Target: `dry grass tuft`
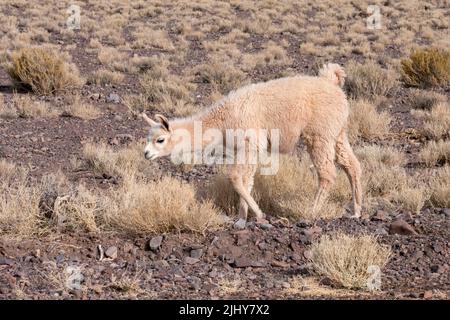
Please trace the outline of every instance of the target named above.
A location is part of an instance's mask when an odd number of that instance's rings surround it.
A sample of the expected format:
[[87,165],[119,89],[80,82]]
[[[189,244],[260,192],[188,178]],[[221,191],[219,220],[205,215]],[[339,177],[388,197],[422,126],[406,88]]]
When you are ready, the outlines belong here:
[[450,207],[450,166],[445,166],[438,170],[436,177],[432,178],[430,182],[431,188],[431,193],[430,200],[433,205],[437,207],[441,207],[446,208]]
[[196,199],[196,192],[193,186],[189,184],[170,177],[165,177],[159,181],[150,183],[139,181],[129,175],[120,188],[110,193],[109,198],[110,206],[107,211],[106,216],[107,221],[115,227],[128,233],[137,234],[159,233],[173,231],[186,231],[202,233],[219,228],[223,221],[218,212],[210,202],[201,202]]
[[161,173],[157,168],[157,163],[146,161],[143,155],[143,146],[138,143],[134,143],[127,147],[117,150],[103,143],[98,144],[88,143],[83,146],[83,154],[88,166],[99,176],[124,178],[125,176],[134,175],[138,176],[142,178],[148,176],[154,179],[161,177]]
[[101,114],[100,110],[95,106],[91,104],[83,102],[79,94],[69,98],[68,104],[64,107],[62,115],[83,119],[86,120],[90,120],[98,118]]
[[205,64],[199,67],[196,73],[200,78],[202,82],[208,83],[212,85],[213,89],[223,94],[227,94],[229,92],[238,88],[244,84],[246,80],[246,74],[234,67],[234,65],[230,62],[223,63],[218,61],[212,61],[211,63]]
[[380,139],[384,138],[389,134],[390,124],[392,120],[387,112],[378,112],[373,104],[364,100],[358,100],[354,101],[350,101],[350,109],[349,126],[348,130],[350,139],[354,141],[359,138],[366,140]]
[[439,104],[443,104],[447,102],[447,96],[443,95],[436,92],[423,90],[415,89],[412,93],[411,97],[409,99],[409,103],[412,109],[430,110]]
[[105,69],[99,69],[91,74],[88,79],[88,83],[93,83],[98,85],[115,84],[122,84],[125,78],[124,74],[121,73],[116,71],[113,71]]
[[26,86],[36,93],[45,95],[57,93],[76,87],[80,87],[84,81],[80,78],[78,70],[75,65],[68,62],[68,58],[60,53],[53,50],[37,47],[29,47],[20,49],[11,53],[10,58],[10,63],[7,71],[11,78],[17,83]]
[[433,167],[437,165],[441,165],[450,163],[450,141],[440,140],[436,142],[434,141],[429,141],[425,146],[419,153],[419,157],[420,161],[424,162],[428,167]]
[[40,214],[39,205],[41,192],[38,187],[28,186],[27,181],[28,173],[26,169],[22,169],[11,163],[1,160],[0,163],[0,175],[1,179],[0,184],[0,235],[7,235],[15,238],[19,238],[42,233],[42,229],[40,228],[39,215]]
[[358,289],[367,288],[370,275],[369,266],[375,266],[381,269],[385,266],[391,254],[390,248],[379,244],[374,236],[366,235],[359,236],[355,235],[347,235],[343,233],[337,233],[333,235],[323,235],[320,240],[312,244],[311,249],[311,262],[316,272],[328,278],[337,284],[347,288]]
[[47,103],[44,101],[40,101],[32,99],[30,95],[24,95],[14,94],[12,100],[12,108],[15,110],[13,112],[18,116],[24,118],[48,117],[52,117],[58,115],[58,112]]
[[[344,212],[344,204],[350,200],[350,190],[344,174],[340,171],[335,185],[330,193],[329,199],[317,214],[313,216],[312,207],[314,195],[317,189],[317,180],[315,172],[311,165],[308,155],[304,155],[301,159],[295,156],[281,155],[280,158],[279,170],[276,175],[255,175],[255,181],[253,193],[257,202],[263,211],[271,215],[287,217],[297,221],[299,218],[312,219],[319,217],[334,217],[341,216]],[[237,214],[239,206],[239,198],[233,188],[226,175],[221,171],[211,180],[207,192],[207,197],[213,200],[216,205],[224,212],[229,215]]]
[[2,94],[0,94],[0,119],[13,119],[18,117],[18,115],[16,109],[9,104],[5,103],[4,99]]
[[384,147],[376,145],[367,145],[362,148],[355,149],[355,153],[360,162],[363,162],[365,165],[373,168],[380,164],[384,165],[388,167],[395,167],[404,166],[406,163],[406,159],[405,154],[392,147]]
[[421,131],[427,137],[432,139],[437,140],[450,137],[450,105],[447,103],[440,103],[435,106],[429,111],[417,110],[412,110],[411,112],[413,116],[424,121],[424,124]]
[[367,99],[372,100],[379,96],[388,96],[394,94],[398,86],[397,74],[392,70],[387,70],[382,68],[374,62],[370,61],[364,64],[358,64],[354,62],[350,62],[345,68],[347,75],[345,82],[345,88],[351,98],[358,99]]
[[402,71],[402,79],[405,84],[409,86],[416,87],[425,88],[443,86],[450,84],[450,51],[436,48],[424,48],[422,49],[417,49],[410,54],[409,58],[401,61]]
[[136,109],[140,111],[143,109],[160,111],[160,112],[172,114],[176,116],[186,116],[196,112],[197,108],[193,104],[193,99],[192,92],[196,89],[194,85],[177,76],[170,74],[168,68],[168,61],[161,58],[153,58],[149,63],[147,71],[140,77],[140,83],[143,91],[142,95],[135,96],[133,99],[129,99],[127,104],[131,110]]

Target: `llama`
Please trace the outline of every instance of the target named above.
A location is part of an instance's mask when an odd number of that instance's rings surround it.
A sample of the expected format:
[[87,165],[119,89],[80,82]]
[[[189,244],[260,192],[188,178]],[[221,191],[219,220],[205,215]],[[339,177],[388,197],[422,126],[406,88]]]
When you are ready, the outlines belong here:
[[[150,126],[147,144],[144,151],[147,159],[153,160],[159,157],[170,155],[181,138],[177,136],[178,128],[193,134],[195,121],[201,121],[203,128],[214,128],[223,131],[227,129],[279,129],[279,153],[288,153],[293,151],[300,138],[303,138],[312,161],[318,175],[318,186],[313,203],[313,213],[319,209],[336,177],[335,161],[343,168],[350,182],[352,194],[353,217],[360,217],[362,197],[360,164],[354,154],[347,137],[347,124],[349,112],[348,102],[345,94],[341,88],[344,84],[345,72],[339,65],[330,63],[323,66],[317,77],[300,75],[272,80],[267,82],[249,85],[232,92],[214,106],[191,117],[175,119],[170,121],[162,115],[155,115],[156,121],[151,119],[145,113],[141,114]],[[234,189],[240,197],[238,221],[234,224],[236,228],[245,228],[247,219],[248,207],[256,215],[257,221],[264,221],[265,216],[252,196],[253,179],[257,166],[253,164],[232,164],[227,167],[227,172]],[[205,147],[205,141],[196,146],[192,145],[194,152]],[[269,145],[271,141],[268,135]]]

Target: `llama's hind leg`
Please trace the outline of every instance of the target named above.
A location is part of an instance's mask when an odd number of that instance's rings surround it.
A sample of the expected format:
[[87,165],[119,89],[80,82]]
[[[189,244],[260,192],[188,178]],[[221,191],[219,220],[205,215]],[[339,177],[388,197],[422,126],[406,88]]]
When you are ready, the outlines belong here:
[[336,168],[334,162],[335,154],[335,150],[334,145],[330,142],[322,140],[318,140],[308,145],[308,150],[310,154],[313,163],[317,171],[318,177],[318,189],[315,195],[313,206],[313,213],[317,213],[317,212],[321,207],[327,196],[329,190],[335,181],[336,175]]
[[[232,165],[230,169],[228,174],[235,191],[239,194],[240,198],[240,206],[239,219],[235,226],[239,228],[240,227],[245,227],[245,223],[247,218],[248,207],[253,211],[258,219],[263,219],[265,215],[261,210],[251,195],[251,188],[253,184],[253,177],[256,170],[256,166],[246,165]],[[246,181],[246,184],[243,182]]]
[[[238,229],[244,229],[246,225],[248,213],[248,205],[244,198],[240,196],[239,209],[239,213],[238,220],[235,222],[234,227]],[[251,195],[251,193],[253,188],[254,180],[254,175],[256,170],[256,166],[250,166],[244,170],[243,169],[242,176],[242,181],[244,186]]]
[[355,218],[359,218],[361,214],[362,198],[362,191],[360,179],[361,179],[361,167],[359,162],[355,156],[351,147],[348,141],[347,135],[344,129],[339,136],[336,145],[336,159],[338,164],[342,166],[349,180],[351,185],[352,191],[353,213]]

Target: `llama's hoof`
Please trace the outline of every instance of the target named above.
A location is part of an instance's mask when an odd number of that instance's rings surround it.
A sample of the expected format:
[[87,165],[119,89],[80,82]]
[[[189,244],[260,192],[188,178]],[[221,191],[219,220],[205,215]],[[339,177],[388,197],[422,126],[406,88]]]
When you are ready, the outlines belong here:
[[233,226],[236,229],[245,229],[246,225],[246,220],[244,219],[240,219],[236,221]]
[[360,213],[346,212],[348,213],[344,215],[344,217],[352,219],[359,219],[361,218],[361,214]]

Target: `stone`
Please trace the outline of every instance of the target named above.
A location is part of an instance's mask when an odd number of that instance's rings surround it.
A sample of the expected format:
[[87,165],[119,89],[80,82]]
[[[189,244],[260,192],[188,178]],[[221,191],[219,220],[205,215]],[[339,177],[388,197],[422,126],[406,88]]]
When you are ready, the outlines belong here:
[[388,213],[383,210],[377,210],[377,212],[372,216],[372,220],[377,221],[386,221],[390,218],[389,217]]
[[170,266],[168,262],[165,260],[157,260],[159,261],[155,261],[154,264],[155,267],[160,269],[167,268]]
[[423,298],[425,299],[429,299],[433,298],[433,292],[432,290],[428,290],[424,292]]
[[269,223],[263,223],[258,226],[263,230],[268,230],[274,227],[273,226],[273,225]]
[[408,235],[417,235],[417,233],[412,226],[402,219],[398,219],[392,223],[391,224],[389,229],[389,233],[391,234]]
[[149,242],[149,246],[150,250],[155,251],[156,251],[160,248],[163,238],[162,236],[154,236]]
[[190,256],[191,258],[200,259],[202,257],[203,253],[203,249],[199,248],[201,249],[194,249],[190,251]]
[[0,265],[13,265],[14,261],[5,257],[0,257]]
[[120,98],[118,94],[114,93],[110,93],[106,98],[106,102],[111,103],[120,103]]
[[251,267],[253,266],[253,261],[250,259],[246,257],[239,257],[241,258],[236,258],[233,263],[234,267],[238,268],[242,268]]
[[282,261],[277,260],[273,260],[271,263],[272,266],[275,267],[285,268],[289,268],[291,266],[287,263]]
[[244,219],[239,219],[234,223],[233,227],[236,229],[240,229],[239,230],[245,229],[246,225],[246,220]]
[[198,260],[200,259],[189,257],[185,257],[184,260],[185,263],[188,264],[192,265],[200,261]]
[[321,234],[322,230],[322,228],[318,227],[312,227],[302,231],[302,236],[300,236],[300,241],[305,244],[309,244],[310,243]]
[[375,234],[383,236],[384,235],[388,235],[388,232],[383,228],[378,228],[377,230],[376,228]]
[[442,211],[442,213],[448,217],[450,217],[450,208],[444,208]]
[[95,100],[99,100],[101,96],[100,93],[95,93],[91,95],[90,98],[90,99]]
[[312,257],[312,252],[310,250],[306,250],[303,252],[303,256],[307,259],[310,260]]
[[116,259],[118,255],[118,250],[116,246],[110,246],[105,252],[105,256],[108,258],[112,259]]

